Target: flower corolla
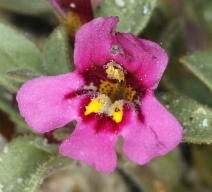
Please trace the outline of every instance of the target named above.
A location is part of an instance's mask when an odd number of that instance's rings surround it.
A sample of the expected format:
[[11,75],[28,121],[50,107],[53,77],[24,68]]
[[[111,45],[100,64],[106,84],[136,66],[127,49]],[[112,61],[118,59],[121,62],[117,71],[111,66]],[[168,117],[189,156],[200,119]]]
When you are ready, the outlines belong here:
[[77,124],[73,133],[65,140],[61,144],[59,150],[62,155],[75,159],[93,166],[97,170],[107,173],[111,173],[115,169],[117,160],[116,151],[116,143],[119,136],[123,137],[123,144],[122,148],[125,155],[131,160],[141,165],[146,163],[156,156],[160,156],[165,154],[174,149],[180,143],[182,136],[182,127],[173,115],[166,110],[157,100],[153,94],[165,69],[168,61],[167,53],[156,43],[138,38],[132,34],[116,32],[116,26],[118,22],[118,17],[110,17],[108,18],[97,18],[82,26],[76,34],[74,56],[76,70],[71,73],[57,76],[42,77],[31,80],[27,82],[22,86],[17,95],[17,99],[21,115],[25,118],[26,122],[36,131],[40,133],[48,132],[54,129],[62,127],[76,119]]

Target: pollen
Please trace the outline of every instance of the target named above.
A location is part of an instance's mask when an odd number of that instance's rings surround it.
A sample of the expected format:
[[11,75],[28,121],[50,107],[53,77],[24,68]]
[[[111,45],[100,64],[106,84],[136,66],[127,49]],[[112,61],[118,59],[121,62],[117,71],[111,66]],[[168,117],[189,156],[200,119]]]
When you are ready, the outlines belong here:
[[115,62],[110,62],[108,65],[107,69],[106,70],[106,71],[108,78],[113,79],[115,79],[119,81],[124,81],[125,77],[124,79],[124,72],[119,67],[115,67],[120,65],[115,64]]
[[122,103],[121,101],[117,101],[111,106],[110,111],[110,115],[115,122],[117,123],[121,122],[121,121],[123,117],[123,110]]
[[102,95],[92,100],[91,101],[87,107],[86,106],[86,110],[84,114],[87,115],[91,114],[92,113],[104,112],[105,110],[106,109],[107,109],[109,105],[111,105],[110,99],[106,96]]

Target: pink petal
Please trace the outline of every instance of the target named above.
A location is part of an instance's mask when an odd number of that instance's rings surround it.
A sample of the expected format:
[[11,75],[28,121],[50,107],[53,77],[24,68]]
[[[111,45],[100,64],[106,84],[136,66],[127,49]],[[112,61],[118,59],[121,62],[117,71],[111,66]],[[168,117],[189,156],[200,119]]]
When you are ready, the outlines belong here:
[[132,112],[129,119],[130,123],[128,127],[125,128],[121,134],[123,136],[124,140],[123,146],[123,150],[126,156],[133,161],[139,164],[144,164],[148,162],[156,156],[160,156],[165,154],[174,149],[180,142],[182,138],[182,128],[181,126],[174,116],[170,113],[157,101],[153,95],[149,93],[144,97],[142,101],[142,105],[141,109],[143,117],[143,123],[138,119],[136,114]]
[[73,97],[72,99],[66,99],[65,95],[69,94],[81,88],[83,84],[83,80],[76,72],[68,74],[57,76],[43,77],[37,78],[27,82],[22,86],[17,95],[17,100],[21,115],[25,117],[26,123],[32,126],[35,131],[43,133],[54,129],[63,126],[72,120],[78,118],[78,114],[79,104],[81,100],[77,97]]
[[[74,58],[75,56],[75,62],[79,70],[83,71],[90,68],[94,65],[102,66],[113,60],[122,65],[130,72],[135,75],[142,85],[150,90],[151,89],[155,89],[166,67],[168,60],[167,54],[165,52],[159,45],[153,42],[146,40],[142,40],[131,34],[114,32],[118,21],[118,17],[110,17],[105,19],[101,18],[95,19],[81,27],[76,35],[76,40]],[[118,49],[114,49],[114,46],[118,46]]]
[[110,17],[106,19],[105,19],[101,17],[96,19],[95,19],[88,23],[87,23],[81,27],[78,31],[76,35],[75,42],[74,59],[75,63],[77,66],[78,70],[82,70],[83,71],[89,68],[94,64],[99,65],[103,65],[110,61],[113,58],[109,51],[111,47],[111,44],[114,38],[115,38],[114,33],[114,29],[119,20],[118,17]]
[[128,34],[116,33],[117,41],[120,45],[124,51],[124,53],[125,57],[132,58],[130,59],[132,60],[127,62],[123,60],[122,62],[124,67],[129,71],[137,76],[138,79],[141,80],[142,84],[147,88],[151,89],[151,88],[155,89],[156,88],[158,83],[161,78],[164,71],[167,65],[168,61],[168,57],[165,51],[157,44],[153,42],[147,40],[139,39],[135,36],[131,34]]
[[117,160],[115,147],[117,138],[117,135],[102,131],[97,132],[95,128],[97,122],[96,122],[94,118],[93,120],[88,122],[84,122],[79,120],[74,132],[72,133],[70,137],[61,144],[60,149],[60,153],[65,156],[75,159],[90,165],[94,167],[97,170],[108,174],[110,173],[115,169]]

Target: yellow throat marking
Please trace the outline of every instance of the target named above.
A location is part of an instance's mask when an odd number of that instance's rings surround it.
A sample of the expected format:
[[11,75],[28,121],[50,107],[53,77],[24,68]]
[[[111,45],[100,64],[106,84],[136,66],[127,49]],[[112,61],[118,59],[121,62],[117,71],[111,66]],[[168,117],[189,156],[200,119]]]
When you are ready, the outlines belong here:
[[117,101],[115,102],[114,102],[110,109],[110,115],[115,122],[117,123],[121,122],[123,115],[123,108],[122,103],[121,101]]
[[103,112],[104,112],[104,109],[109,107],[107,106],[112,104],[111,103],[111,102],[109,98],[105,95],[101,95],[96,98],[92,100],[91,101],[87,107],[86,106],[86,110],[84,114],[87,115],[88,115],[94,112],[94,113]]
[[100,85],[99,92],[106,95],[107,95],[112,101],[114,97],[117,89],[117,84],[106,81],[102,81]]
[[136,93],[137,92],[130,87],[126,87],[124,91],[124,99],[128,101],[133,102],[133,99]]
[[[107,64],[106,73],[109,79],[119,80],[118,81],[117,83],[112,83],[108,81],[101,81],[100,88],[99,86],[99,91],[100,95],[97,97],[91,100],[91,101],[86,108],[85,113],[83,114],[88,115],[92,113],[104,113],[111,117],[116,123],[118,123],[122,121],[123,115],[123,103],[122,99],[132,102],[136,93],[137,92],[130,87],[126,87],[125,76],[123,71],[121,67],[113,61]],[[118,94],[118,98],[117,100],[117,96]]]
[[86,108],[85,115],[88,115],[92,113],[105,113],[109,115],[116,123],[118,123],[122,120],[123,114],[123,110],[122,101],[117,101],[112,104],[111,103],[110,98],[105,95],[101,95],[96,98],[92,100],[91,101]]

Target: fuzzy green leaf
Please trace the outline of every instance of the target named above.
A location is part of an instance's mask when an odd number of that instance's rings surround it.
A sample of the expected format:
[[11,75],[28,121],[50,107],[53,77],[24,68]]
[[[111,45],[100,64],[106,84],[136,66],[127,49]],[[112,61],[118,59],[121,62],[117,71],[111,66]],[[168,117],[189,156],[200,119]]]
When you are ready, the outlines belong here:
[[185,95],[201,103],[212,107],[211,91],[200,81],[196,78],[192,77],[189,75],[183,75],[185,76],[176,77],[172,77],[166,76],[162,81],[164,85],[165,85],[167,89],[175,93],[179,93],[180,94]]
[[56,29],[50,37],[46,44],[46,46],[43,55],[43,65],[46,71],[49,75],[55,75],[64,74],[69,72],[74,69],[71,69],[71,65],[68,60],[68,41],[66,33],[64,29],[64,27],[60,27]]
[[35,192],[40,185],[47,174],[56,168],[70,163],[70,159],[56,155],[52,156],[55,153],[50,153],[38,147],[34,144],[39,142],[45,146],[43,147],[48,147],[42,138],[37,137],[33,136],[27,136],[25,137],[19,138],[12,142],[7,145],[4,149],[2,153],[0,153],[0,181],[3,191],[8,192],[20,191],[21,192]]
[[[0,74],[0,85],[4,86],[5,88],[11,92],[16,93],[20,87],[21,85],[21,83],[17,82],[10,78],[7,74],[7,72],[15,69],[15,67],[9,58],[5,55],[1,49],[0,50],[0,69],[1,67]],[[1,39],[1,34],[0,37]],[[1,44],[0,46],[1,48]]]
[[40,51],[33,42],[32,42],[19,32],[6,25],[2,24],[0,24],[0,32],[1,30],[0,39],[0,43],[1,41],[0,48],[0,53],[6,56],[10,62],[9,61],[8,65],[13,65],[17,67],[23,68],[30,69],[37,72],[44,72],[44,70],[42,66],[42,56]]
[[212,143],[212,110],[206,106],[202,105],[191,99],[180,95],[174,94],[158,94],[158,98],[167,109],[168,110],[177,118],[183,127],[184,129],[183,136],[183,140],[187,142],[194,143]]
[[167,27],[165,31],[164,30],[160,37],[158,41],[161,45],[161,47],[163,47],[166,51],[169,54],[167,55],[171,55],[171,51],[172,51],[171,49],[174,41],[180,34],[182,30],[182,27],[180,23],[180,20],[173,20]]
[[211,90],[212,90],[212,63],[212,51],[207,51],[209,52],[201,52],[191,55],[186,56],[180,59],[181,64],[182,63],[195,75]]
[[41,76],[41,74],[37,73],[27,69],[16,69],[18,70],[8,71],[7,74],[8,76],[18,82],[25,82],[31,79]]
[[0,7],[11,11],[17,12],[22,14],[33,15],[37,15],[43,13],[50,12],[51,10],[50,5],[48,4],[46,0],[11,0],[0,0]]
[[127,0],[129,1],[123,0],[104,0],[95,11],[94,13],[95,17],[99,17],[103,16],[104,17],[115,16],[119,16],[120,20],[117,30],[121,32],[128,32],[137,35],[144,29],[148,22],[156,4],[156,0]]
[[35,173],[31,175],[30,179],[26,181],[25,186],[22,190],[24,191],[22,192],[36,192],[38,187],[39,187],[43,180],[48,174],[56,169],[63,167],[67,165],[70,165],[72,161],[69,159],[65,157],[61,156],[56,156],[49,159],[49,160],[37,168]]
[[28,39],[18,32],[10,27],[3,24],[0,24],[0,32],[1,30],[0,37],[0,69],[1,67],[0,74],[0,84],[1,84],[10,90],[14,92],[16,92],[19,88],[21,84],[16,82],[10,78],[9,77],[9,76],[5,74],[9,71],[13,71],[22,68],[36,72],[41,74],[45,74],[45,72],[42,66],[42,56],[40,51],[35,45],[35,44],[28,40]]

